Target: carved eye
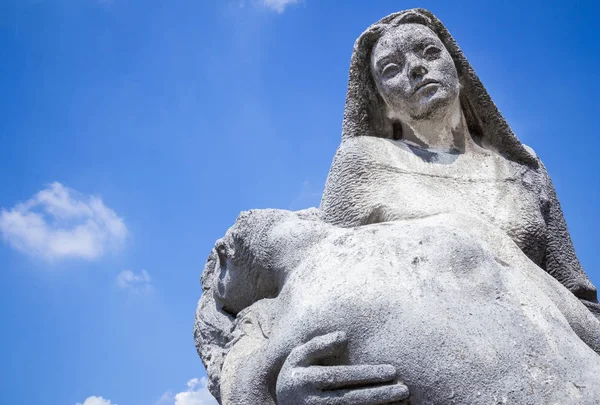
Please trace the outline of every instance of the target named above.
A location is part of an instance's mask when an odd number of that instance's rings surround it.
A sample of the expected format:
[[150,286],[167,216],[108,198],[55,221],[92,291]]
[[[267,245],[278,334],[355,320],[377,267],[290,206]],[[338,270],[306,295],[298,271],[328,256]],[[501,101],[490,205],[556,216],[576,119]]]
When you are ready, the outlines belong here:
[[400,72],[401,68],[398,64],[392,63],[388,63],[382,70],[382,76],[385,77],[389,77],[394,76],[398,73]]
[[436,46],[432,45],[430,45],[425,48],[423,52],[423,55],[426,59],[431,60],[438,58],[441,52],[441,49]]

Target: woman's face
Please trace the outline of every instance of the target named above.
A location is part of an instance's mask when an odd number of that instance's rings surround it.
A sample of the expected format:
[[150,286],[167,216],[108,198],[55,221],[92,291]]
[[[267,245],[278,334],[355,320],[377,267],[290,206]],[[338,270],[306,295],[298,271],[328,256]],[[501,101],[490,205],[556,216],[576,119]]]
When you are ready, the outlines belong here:
[[418,24],[404,24],[387,31],[374,46],[371,57],[371,69],[373,78],[382,97],[388,106],[390,115],[409,122],[434,118],[444,116],[450,107],[458,97],[460,88],[457,71],[451,56],[435,33],[426,26]]

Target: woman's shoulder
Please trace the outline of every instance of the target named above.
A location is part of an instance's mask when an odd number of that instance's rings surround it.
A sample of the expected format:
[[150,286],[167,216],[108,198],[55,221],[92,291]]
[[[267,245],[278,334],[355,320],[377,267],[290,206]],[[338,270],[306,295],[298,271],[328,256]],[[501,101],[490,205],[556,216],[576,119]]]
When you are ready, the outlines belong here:
[[529,165],[530,171],[534,172],[537,177],[539,182],[546,188],[551,184],[551,181],[547,170],[544,164],[539,156],[532,147],[525,144],[522,144],[523,147],[532,158],[534,159],[535,163],[534,165]]
[[362,152],[373,152],[390,147],[395,141],[387,138],[383,138],[371,136],[356,136],[342,140],[339,149],[345,150],[347,151],[354,150]]
[[358,136],[343,140],[338,149],[333,163],[355,166],[361,164],[376,163],[384,163],[393,160],[399,152],[397,142],[389,139],[369,136]]

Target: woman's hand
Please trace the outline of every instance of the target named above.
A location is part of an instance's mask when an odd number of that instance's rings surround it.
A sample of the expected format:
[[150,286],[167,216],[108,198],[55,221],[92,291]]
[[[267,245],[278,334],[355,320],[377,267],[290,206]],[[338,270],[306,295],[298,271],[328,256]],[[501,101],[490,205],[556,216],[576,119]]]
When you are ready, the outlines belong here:
[[396,376],[396,369],[389,365],[319,366],[317,362],[330,358],[341,355],[346,348],[347,340],[345,332],[335,332],[329,334],[318,336],[306,343],[293,349],[284,364],[278,376],[276,389],[278,405],[369,405],[397,403],[409,397],[409,391],[405,385],[395,382]]

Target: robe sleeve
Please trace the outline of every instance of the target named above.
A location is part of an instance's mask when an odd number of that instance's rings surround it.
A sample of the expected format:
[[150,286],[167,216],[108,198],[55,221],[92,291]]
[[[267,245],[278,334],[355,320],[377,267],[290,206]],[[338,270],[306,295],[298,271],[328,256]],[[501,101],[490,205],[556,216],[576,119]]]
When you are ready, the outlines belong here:
[[546,202],[543,208],[546,222],[546,254],[542,265],[546,271],[559,281],[575,295],[594,315],[600,319],[600,305],[598,301],[596,288],[591,282],[582,267],[577,257],[555,189],[545,167],[540,163],[545,187]]

